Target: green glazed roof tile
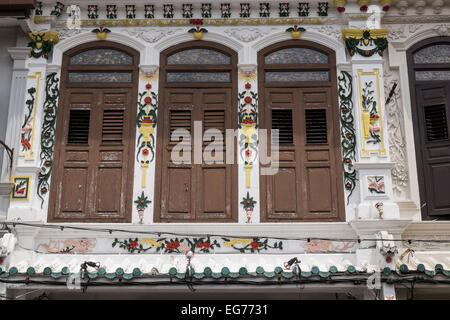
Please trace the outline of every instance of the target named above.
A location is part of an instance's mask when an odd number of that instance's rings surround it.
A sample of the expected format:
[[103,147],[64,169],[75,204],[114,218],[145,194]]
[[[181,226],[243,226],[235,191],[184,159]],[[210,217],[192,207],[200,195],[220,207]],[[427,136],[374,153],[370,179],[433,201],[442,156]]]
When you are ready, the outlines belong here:
[[239,278],[240,276],[240,274],[238,272],[234,273],[231,272],[229,275],[230,278]]
[[169,274],[173,276],[177,275],[177,273],[178,273],[176,268],[173,267],[169,269]]
[[301,276],[303,277],[307,277],[307,278],[312,276],[312,273],[310,272],[301,272]]
[[225,267],[223,267],[221,271],[222,275],[226,275],[225,276],[229,274],[230,272],[229,268]]
[[57,279],[61,277],[63,275],[59,272],[57,272],[53,273],[52,271],[51,276],[51,277]]
[[185,279],[185,273],[177,273],[176,278],[181,279]]
[[106,272],[105,268],[102,267],[98,269],[97,273],[100,275],[105,275],[106,273]]
[[293,277],[294,277],[295,274],[292,272],[287,272],[283,271],[281,274],[284,278],[289,279]]
[[263,273],[265,277],[269,278],[273,278],[276,274],[275,272],[265,272]]
[[387,275],[391,274],[392,271],[391,270],[389,267],[385,267],[383,270],[383,273]]
[[123,268],[119,268],[121,267],[117,268],[115,272],[117,276],[118,274],[119,276],[124,274],[124,272]]
[[135,277],[141,276],[142,273],[140,269],[138,268],[134,268],[132,274],[133,272],[133,276],[137,276]]
[[49,275],[53,272],[52,271],[50,267],[45,267],[43,271],[43,274],[45,275]]
[[0,277],[3,278],[9,277],[10,273],[9,275],[9,272],[2,272],[1,274],[0,272]]
[[26,272],[28,274],[26,275],[31,275],[35,274],[35,269],[33,267],[29,267]]
[[197,279],[201,279],[205,277],[204,273],[196,273],[192,276]]
[[353,273],[356,272],[356,268],[354,266],[350,265],[351,266],[348,266],[347,270],[349,273]]
[[436,272],[435,271],[425,270],[424,273],[428,276],[435,276],[436,274]]
[[129,280],[133,278],[133,274],[131,273],[125,273],[124,275],[123,273],[123,278],[127,280]]
[[264,268],[260,266],[259,265],[256,269],[256,273],[259,274],[263,274],[264,272]]
[[402,264],[399,269],[401,271],[399,272],[406,273],[409,271],[409,270],[406,264]]
[[329,277],[330,276],[330,272],[319,272],[319,276],[323,278]]
[[242,275],[246,275],[248,272],[246,268],[245,267],[241,267],[239,270],[239,274]]
[[211,275],[212,273],[212,269],[209,267],[205,267],[204,272],[205,275]]
[[18,273],[18,269],[15,267],[13,267],[9,269],[9,274],[14,275]]
[[277,266],[274,271],[275,273],[280,274],[282,273],[283,269],[281,267]]
[[436,264],[435,266],[435,270],[438,271],[443,271],[444,269],[442,264]]
[[329,270],[331,273],[335,273],[339,271],[338,270],[336,266],[331,266]]
[[423,264],[419,264],[417,267],[417,271],[422,272],[426,271],[425,270],[425,266]]
[[104,277],[108,279],[114,279],[116,277],[116,273],[105,273]]
[[222,274],[220,273],[212,273],[211,276],[216,279],[221,278]]
[[61,271],[61,272],[63,275],[67,275],[69,272],[69,268],[67,267],[63,267]]
[[96,272],[90,272],[87,274],[90,279],[94,279],[98,277],[98,273]]
[[317,266],[313,266],[311,270],[312,274],[316,274],[315,275],[319,273],[320,271],[318,267]]

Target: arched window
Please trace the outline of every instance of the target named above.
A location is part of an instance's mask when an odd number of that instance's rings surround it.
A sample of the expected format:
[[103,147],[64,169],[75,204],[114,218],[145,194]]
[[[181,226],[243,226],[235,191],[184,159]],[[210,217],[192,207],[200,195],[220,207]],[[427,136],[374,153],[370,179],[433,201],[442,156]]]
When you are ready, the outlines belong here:
[[[306,41],[293,40],[275,44],[258,52],[261,129],[269,129],[270,135],[269,142],[278,137],[279,144],[279,170],[274,176],[260,176],[261,212],[261,219],[266,222],[299,221],[344,221],[343,188],[337,95],[335,54],[331,49]],[[278,136],[271,133],[273,129],[279,130]]]
[[407,51],[410,85],[412,113],[413,117],[417,164],[422,215],[422,219],[439,219],[446,220],[450,219],[450,198],[447,193],[450,188],[450,141],[449,137],[450,109],[450,37],[437,37],[425,40],[413,46]]
[[[225,152],[226,144],[225,139],[219,141],[223,144],[223,149],[215,149],[214,158],[223,158],[223,163],[208,164],[201,159],[197,164],[193,151],[189,156],[190,164],[177,164],[172,162],[171,151],[179,143],[179,139],[174,139],[171,134],[178,129],[183,129],[194,137],[194,123],[202,124],[198,132],[203,135],[207,129],[217,129],[225,136],[225,130],[237,128],[237,54],[232,50],[216,43],[205,41],[192,41],[168,49],[161,53],[160,64],[160,102],[158,110],[158,123],[155,192],[155,222],[237,222],[237,171],[236,158],[232,164],[225,164],[226,158]],[[202,151],[210,143],[204,141]],[[196,146],[192,145],[192,152]]]
[[106,41],[98,41],[84,44],[68,51],[63,55],[60,96],[56,125],[54,161],[49,202],[49,221],[78,222],[131,222],[134,151],[139,53],[125,46]]

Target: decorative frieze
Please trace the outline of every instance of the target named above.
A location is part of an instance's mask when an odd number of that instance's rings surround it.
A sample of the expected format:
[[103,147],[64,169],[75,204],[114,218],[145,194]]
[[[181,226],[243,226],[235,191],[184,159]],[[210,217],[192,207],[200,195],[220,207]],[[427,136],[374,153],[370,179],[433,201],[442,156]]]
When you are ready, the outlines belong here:
[[117,6],[115,5],[107,5],[106,8],[106,15],[107,19],[117,19]]
[[153,19],[154,17],[154,5],[144,5],[144,17],[147,19]]
[[136,6],[134,5],[127,5],[125,6],[126,12],[126,18],[129,19],[135,19],[136,17]]
[[202,3],[201,8],[201,14],[202,18],[211,18],[211,3]]
[[98,5],[88,5],[88,18],[91,19],[97,19],[99,17],[98,12]]
[[300,2],[298,6],[298,15],[301,17],[305,17],[309,16],[309,8],[310,10],[309,3],[307,2]]

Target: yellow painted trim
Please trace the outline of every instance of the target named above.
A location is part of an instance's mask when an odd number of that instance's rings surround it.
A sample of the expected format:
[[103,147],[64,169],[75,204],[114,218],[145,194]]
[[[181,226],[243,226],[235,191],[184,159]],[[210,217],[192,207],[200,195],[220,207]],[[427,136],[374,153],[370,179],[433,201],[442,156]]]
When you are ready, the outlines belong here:
[[370,36],[373,38],[386,38],[387,36],[388,30],[387,28],[375,29],[359,29],[343,28],[342,31],[341,29],[343,38],[344,41],[349,38],[353,38],[362,39],[364,31],[370,31]]
[[[11,190],[10,199],[12,201],[27,201],[29,200],[30,192],[31,176],[14,176],[13,178],[12,176],[13,185]],[[18,179],[28,179],[27,192],[26,198],[17,198],[13,197],[13,189],[15,185],[15,180]]]
[[140,73],[140,77],[143,81],[147,81],[148,82],[156,80],[158,77],[158,71],[156,71],[149,77],[148,77],[144,74],[147,74],[141,71]]
[[360,6],[365,5],[369,5],[371,1],[372,0],[357,0],[357,4]]
[[54,44],[58,43],[59,42],[59,38],[58,33],[59,32],[50,30],[48,31],[47,31],[31,33],[28,34],[31,40],[32,39],[33,41],[37,41],[36,36],[44,34],[43,38],[41,39],[44,41],[48,41]]
[[334,5],[337,6],[343,6],[347,5],[347,0],[334,0]]
[[371,152],[377,152],[381,156],[386,156],[386,151],[384,142],[383,125],[383,116],[381,107],[380,86],[380,82],[379,75],[380,71],[378,68],[374,68],[372,72],[365,72],[361,69],[357,69],[359,92],[360,107],[361,119],[361,127],[363,124],[363,113],[362,94],[362,90],[361,75],[376,75],[377,94],[377,98],[379,118],[380,130],[381,148],[377,149],[366,149],[366,138],[364,137],[363,130],[361,130],[362,144],[362,156],[369,156]]
[[[320,24],[338,22],[339,18],[329,17],[294,17],[290,18],[213,18],[203,19],[203,25],[257,25],[261,24],[272,25],[297,24]],[[190,19],[98,19],[94,20],[81,20],[81,27],[91,27],[100,26],[109,27],[140,26],[191,26]],[[47,16],[36,16],[34,20],[35,24],[43,24],[50,23],[51,18]]]
[[28,79],[37,79],[36,89],[35,96],[35,102],[33,108],[34,108],[33,113],[33,120],[31,136],[30,143],[30,147],[31,145],[29,152],[20,152],[19,156],[20,155],[26,157],[26,159],[31,159],[33,156],[33,145],[35,129],[37,104],[39,96],[39,88],[41,76],[41,72],[37,72],[32,76],[28,76]]

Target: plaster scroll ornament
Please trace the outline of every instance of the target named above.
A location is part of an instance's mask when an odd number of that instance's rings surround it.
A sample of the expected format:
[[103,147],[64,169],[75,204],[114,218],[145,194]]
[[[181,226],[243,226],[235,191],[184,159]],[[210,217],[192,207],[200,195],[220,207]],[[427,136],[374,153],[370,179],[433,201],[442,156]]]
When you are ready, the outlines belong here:
[[283,2],[279,4],[279,16],[282,17],[289,17],[290,12],[289,11],[289,3],[285,2]]
[[159,28],[154,28],[150,29],[142,27],[143,28],[137,28],[125,29],[128,34],[137,38],[139,38],[148,43],[154,43],[158,41],[164,37],[168,35],[174,34],[179,29]]
[[60,41],[77,35],[82,33],[84,30],[76,28],[74,29],[67,28],[63,29],[60,29],[58,32],[58,36]]
[[450,24],[442,24],[440,25],[436,26],[432,29],[440,36],[450,36]]
[[267,31],[259,28],[253,27],[244,27],[240,28],[234,28],[226,29],[224,32],[230,36],[234,38],[243,42],[251,42],[261,37],[263,37],[268,34]]
[[316,30],[316,31],[325,35],[333,38],[337,40],[340,40],[342,36],[342,33],[340,28],[336,28],[332,26],[328,25],[325,25],[321,26],[311,26],[307,29],[312,30]]

